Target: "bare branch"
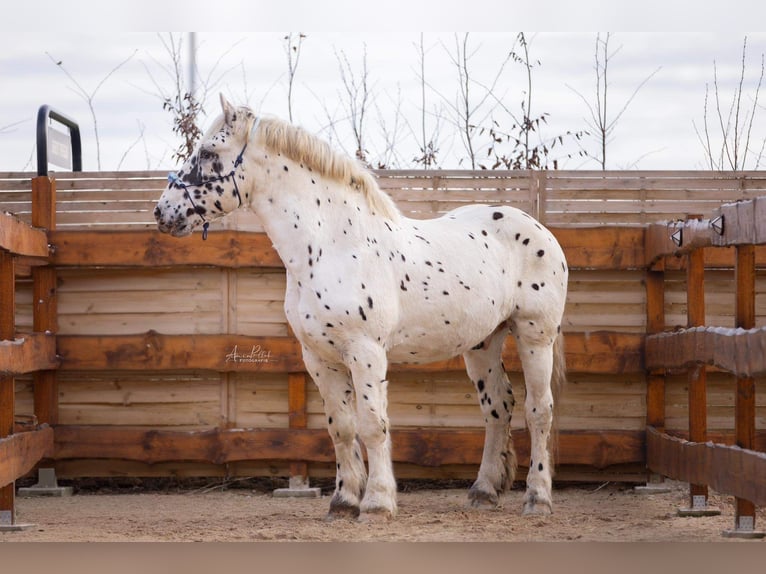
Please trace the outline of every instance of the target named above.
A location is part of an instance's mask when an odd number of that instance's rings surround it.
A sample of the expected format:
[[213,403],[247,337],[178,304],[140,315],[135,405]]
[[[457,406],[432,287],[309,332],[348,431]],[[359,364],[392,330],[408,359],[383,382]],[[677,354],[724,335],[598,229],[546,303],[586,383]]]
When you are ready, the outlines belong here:
[[593,101],[589,101],[583,94],[571,86],[566,86],[572,91],[584,102],[590,115],[590,119],[586,119],[586,124],[593,131],[598,142],[599,152],[597,159],[602,170],[606,170],[608,142],[613,141],[613,134],[619,122],[639,92],[662,68],[658,67],[640,82],[615,115],[610,116],[609,84],[608,77],[612,60],[622,50],[622,46],[610,52],[611,33],[607,33],[603,39],[600,33],[596,35],[594,56],[595,68],[595,97]]
[[303,40],[307,37],[305,34],[299,33],[297,41],[293,43],[293,34],[289,33],[284,39],[288,66],[288,117],[290,122],[293,123],[293,90],[295,78],[300,59]]
[[367,56],[366,44],[364,44],[362,59],[362,69],[357,77],[344,51],[336,52],[336,58],[338,62],[342,82],[345,93],[345,102],[348,107],[348,116],[356,146],[354,154],[360,161],[367,163],[367,151],[365,147],[365,120],[371,95],[368,83]]
[[745,108],[743,102],[743,96],[745,88],[747,37],[744,37],[739,78],[731,99],[725,119],[722,104],[718,79],[717,62],[713,60],[713,80],[717,125],[721,139],[719,159],[716,161],[708,127],[708,85],[706,89],[704,108],[705,141],[700,138],[710,168],[721,170],[726,168],[736,171],[745,170],[749,157],[755,162],[756,169],[760,166],[766,144],[766,139],[758,150],[752,149],[752,130],[759,105],[760,90],[764,77],[764,54],[761,54],[761,68],[754,90],[751,107]]
[[74,85],[74,90],[86,103],[92,119],[95,138],[96,148],[97,169],[101,171],[100,137],[99,139],[98,123],[94,101],[96,95],[101,88],[117,71],[131,60],[136,55],[137,50],[114,67],[101,79],[93,90],[87,91],[67,69],[63,66],[63,61],[55,58],[48,52],[45,52],[49,58],[70,80]]

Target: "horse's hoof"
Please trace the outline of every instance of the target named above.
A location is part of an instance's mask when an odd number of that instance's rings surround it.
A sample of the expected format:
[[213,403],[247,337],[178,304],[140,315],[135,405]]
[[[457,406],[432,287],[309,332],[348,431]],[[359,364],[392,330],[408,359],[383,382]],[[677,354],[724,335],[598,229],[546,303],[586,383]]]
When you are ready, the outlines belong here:
[[524,503],[522,514],[525,516],[540,516],[552,514],[552,505],[550,502],[542,500],[536,497],[532,497]]
[[499,504],[499,499],[496,493],[488,493],[488,492],[475,488],[471,488],[468,493],[469,505],[472,508],[486,510],[492,510],[497,508]]
[[382,508],[377,509],[371,509],[363,511],[359,514],[358,521],[365,524],[378,524],[390,522],[393,518],[393,514],[390,510]]
[[352,504],[334,497],[333,498],[330,504],[330,508],[326,517],[325,520],[329,522],[339,519],[354,519],[358,518],[360,514],[360,510],[358,506]]

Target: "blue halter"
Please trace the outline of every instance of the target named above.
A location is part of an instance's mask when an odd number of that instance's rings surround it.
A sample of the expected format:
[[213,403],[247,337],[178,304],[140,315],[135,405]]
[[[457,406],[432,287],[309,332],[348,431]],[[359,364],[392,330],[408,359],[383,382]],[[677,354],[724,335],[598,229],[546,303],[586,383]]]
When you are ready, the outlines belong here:
[[204,215],[205,211],[204,208],[198,207],[195,203],[188,188],[200,187],[206,184],[220,181],[224,181],[231,177],[234,184],[234,192],[238,199],[239,204],[238,207],[242,206],[242,200],[235,175],[237,169],[243,162],[243,157],[250,139],[254,134],[260,122],[260,116],[254,122],[247,140],[235,160],[231,171],[227,174],[213,178],[198,182],[192,182],[187,185],[177,174],[172,172],[168,174],[168,180],[170,184],[175,184],[184,190],[184,198],[189,201],[194,212],[200,217],[203,222],[203,228],[202,239],[207,240],[209,224]]

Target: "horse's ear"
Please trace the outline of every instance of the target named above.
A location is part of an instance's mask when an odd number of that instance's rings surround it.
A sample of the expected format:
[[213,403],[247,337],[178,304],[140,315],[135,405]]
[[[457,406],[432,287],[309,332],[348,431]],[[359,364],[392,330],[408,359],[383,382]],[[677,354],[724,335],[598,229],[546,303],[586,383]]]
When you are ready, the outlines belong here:
[[231,125],[233,114],[234,116],[234,109],[232,105],[227,100],[223,93],[219,94],[221,106],[224,114],[225,124]]

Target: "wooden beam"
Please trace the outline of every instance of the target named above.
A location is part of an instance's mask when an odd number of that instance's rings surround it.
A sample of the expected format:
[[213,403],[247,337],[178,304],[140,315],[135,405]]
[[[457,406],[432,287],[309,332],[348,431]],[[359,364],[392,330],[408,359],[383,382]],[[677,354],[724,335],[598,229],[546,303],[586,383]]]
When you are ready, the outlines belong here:
[[[106,370],[160,370],[203,369],[221,372],[261,372],[284,373],[305,372],[299,343],[293,337],[267,337],[232,335],[165,335],[150,331],[139,335],[90,336],[86,335],[58,335],[57,340],[62,370],[73,371]],[[565,349],[568,371],[573,372],[614,374],[619,373],[637,373],[643,371],[643,335],[603,332],[588,333],[567,333],[565,340]],[[465,370],[461,356],[451,360],[421,365],[391,364],[391,372],[432,372]],[[515,341],[509,336],[504,347],[503,358],[506,368],[512,372],[521,372],[521,364],[516,352]]]
[[669,222],[652,224],[646,227],[645,257],[645,266],[650,267],[660,258],[685,255],[695,250],[713,245],[712,238],[714,234],[709,220],[690,219],[686,221]]
[[10,213],[0,213],[0,248],[17,255],[45,258],[49,257],[48,241],[46,233],[29,225]]
[[766,197],[759,197],[751,200],[726,204],[722,206],[713,213],[713,218],[720,217],[723,233],[713,235],[713,241],[714,245],[729,245],[766,244]]
[[56,341],[55,336],[41,333],[32,333],[30,334],[19,334],[16,339],[10,341],[6,340],[0,341],[0,372],[15,375],[30,373],[44,369],[56,369],[60,365],[56,353]]
[[180,239],[155,231],[137,231],[57,231],[51,234],[51,240],[55,248],[53,263],[60,267],[117,266],[154,267],[188,265],[208,265],[229,268],[257,267],[283,268],[283,264],[265,233],[242,232],[222,230],[209,234],[207,240],[203,241],[198,237]]
[[[736,256],[734,247],[726,247],[712,246],[703,248],[705,265],[706,268],[723,269],[734,269],[736,262]],[[686,257],[667,256],[667,257],[657,259],[649,268],[654,269],[662,268],[668,271],[682,271],[686,269]],[[766,245],[757,245],[755,249],[756,255],[756,265],[759,267],[766,267]]]
[[300,372],[304,370],[300,347],[296,339],[284,337],[266,337],[231,335],[165,335],[150,331],[142,335],[98,336],[61,335],[57,337],[62,370],[76,371],[89,370],[159,370],[204,369],[222,372],[264,372],[279,373]]
[[[195,237],[183,239],[174,238],[156,231],[118,231],[55,231],[51,233],[51,241],[54,246],[53,263],[61,267],[112,266],[144,267],[198,265],[206,265],[234,268],[253,267],[284,268],[267,235],[261,232],[244,232],[221,230],[209,234],[207,242]],[[597,228],[556,228],[552,230],[564,249],[570,269],[624,269],[641,268],[644,264],[644,232],[642,228],[628,227],[601,227]]]
[[740,377],[756,377],[766,374],[766,327],[757,328],[748,330],[711,327],[696,327],[673,332],[651,335],[646,338],[646,365],[648,369],[663,368],[674,370],[684,369],[696,364],[712,365]]
[[648,427],[646,436],[647,444],[647,464],[653,471],[677,480],[686,481],[695,484],[706,484],[719,492],[752,501],[759,506],[766,506],[766,453],[752,451],[733,446],[726,446],[709,442],[703,443],[691,442],[662,433],[652,427]]
[[643,268],[645,263],[644,248],[644,241],[645,229],[638,227],[619,227],[606,226],[593,228],[552,228],[551,230],[564,250],[570,269],[600,269],[619,270]]
[[[56,428],[53,459],[122,459],[154,464],[163,462],[182,461],[222,464],[244,461],[267,460],[282,461],[333,462],[335,457],[331,439],[325,429],[238,429],[189,432],[136,429],[117,427],[60,426]],[[484,429],[392,429],[393,461],[433,467],[451,464],[478,464],[481,460],[484,437]],[[645,443],[642,431],[561,431],[558,464],[584,465],[605,468],[612,465],[644,462]],[[527,430],[517,430],[513,434],[520,465],[529,465],[529,441]]]
[[41,459],[50,457],[53,453],[54,437],[54,432],[52,427],[45,425],[37,430],[19,433],[6,438],[0,439],[0,487],[5,487],[12,484],[15,480],[30,472]]

